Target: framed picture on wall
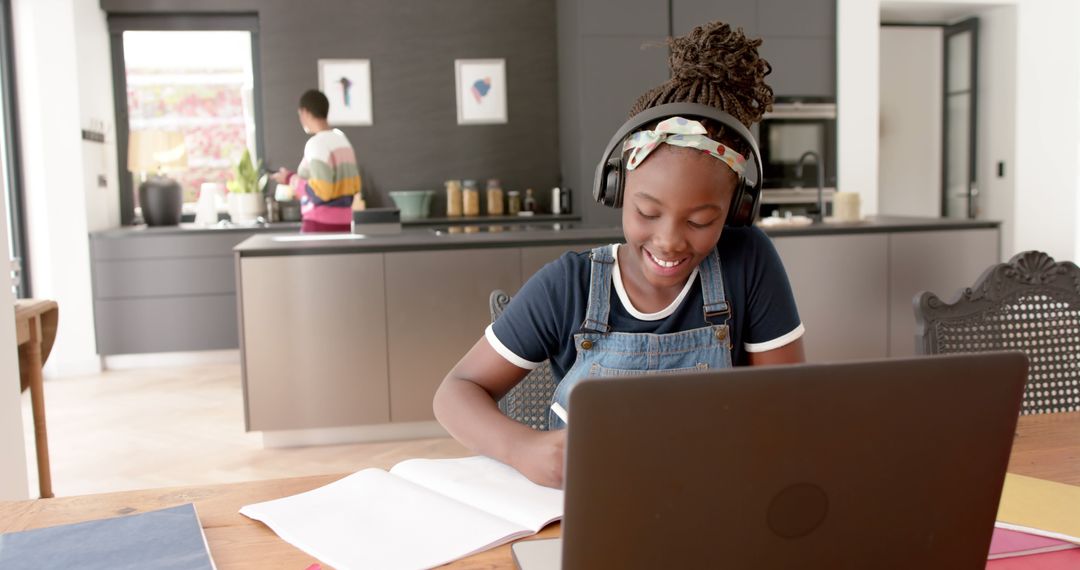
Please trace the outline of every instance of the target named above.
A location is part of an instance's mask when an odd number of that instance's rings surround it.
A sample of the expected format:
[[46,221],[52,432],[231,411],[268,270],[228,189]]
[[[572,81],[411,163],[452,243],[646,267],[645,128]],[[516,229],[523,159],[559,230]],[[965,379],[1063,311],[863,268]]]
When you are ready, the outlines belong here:
[[496,124],[508,122],[507,101],[507,84],[505,68],[505,59],[457,59],[455,63],[457,114],[457,124]]
[[319,59],[318,63],[319,89],[328,97],[329,103],[328,123],[333,126],[373,125],[370,63],[368,59]]

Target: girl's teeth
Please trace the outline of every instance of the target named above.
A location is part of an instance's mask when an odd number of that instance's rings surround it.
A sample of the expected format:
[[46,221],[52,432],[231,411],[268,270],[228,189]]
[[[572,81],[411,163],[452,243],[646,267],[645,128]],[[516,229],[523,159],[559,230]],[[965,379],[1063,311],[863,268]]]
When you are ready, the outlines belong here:
[[666,261],[656,258],[650,251],[649,255],[656,263],[662,267],[669,268],[674,267],[680,264],[682,260],[670,261]]

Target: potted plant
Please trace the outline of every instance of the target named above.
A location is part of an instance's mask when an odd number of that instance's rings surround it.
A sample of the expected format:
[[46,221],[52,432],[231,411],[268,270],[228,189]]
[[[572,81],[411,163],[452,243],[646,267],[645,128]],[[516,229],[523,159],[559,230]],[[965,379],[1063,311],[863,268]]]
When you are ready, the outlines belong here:
[[254,222],[256,218],[264,214],[264,203],[261,190],[267,178],[265,174],[260,177],[261,161],[256,164],[252,163],[249,151],[245,149],[233,172],[233,179],[227,181],[226,186],[228,190],[228,207],[231,220],[235,223],[245,223]]

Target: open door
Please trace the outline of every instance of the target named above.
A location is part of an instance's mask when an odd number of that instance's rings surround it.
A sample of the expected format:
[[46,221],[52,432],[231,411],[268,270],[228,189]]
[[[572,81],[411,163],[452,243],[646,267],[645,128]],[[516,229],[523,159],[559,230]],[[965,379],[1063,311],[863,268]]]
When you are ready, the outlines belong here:
[[976,147],[978,18],[972,18],[944,28],[944,49],[942,177],[942,216],[949,218],[976,218],[978,211],[978,189],[976,185]]

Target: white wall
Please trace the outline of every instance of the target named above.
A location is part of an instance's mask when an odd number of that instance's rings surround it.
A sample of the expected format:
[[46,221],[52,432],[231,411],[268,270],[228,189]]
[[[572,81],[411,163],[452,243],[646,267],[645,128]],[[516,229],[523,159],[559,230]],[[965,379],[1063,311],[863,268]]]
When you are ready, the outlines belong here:
[[[1016,150],[1017,102],[1017,10],[1014,5],[988,9],[977,13],[980,19],[978,103],[979,107],[976,185],[980,192],[976,202],[980,218],[1001,221],[1002,259],[1007,260],[1018,251],[1014,238],[1017,158]],[[1004,174],[1001,178],[997,174],[997,162],[1004,162]]]
[[1080,112],[1080,36],[1077,32],[1080,10],[1075,0],[1023,0],[1018,3],[1018,55],[1016,117],[1016,179],[1014,252],[1038,248],[1061,260],[1077,260],[1078,185],[1078,160]]
[[[104,145],[82,141],[80,130],[102,124],[111,136],[113,118],[110,61],[104,15],[95,0],[16,0],[13,4],[26,206],[32,289],[35,297],[57,299],[61,310],[57,340],[45,370],[50,375],[82,374],[101,370],[94,339],[88,231],[117,225],[119,221],[112,136]],[[106,175],[107,188],[98,188],[97,175]]]
[[[20,500],[28,498],[27,468],[21,406],[20,383],[14,379],[19,378],[14,319],[9,317],[0,321],[0,500]],[[0,258],[4,260],[3,267],[7,267],[8,237],[8,218],[5,201],[0,198],[0,252],[6,252]],[[13,307],[13,298],[5,270],[0,283],[0,307]],[[5,181],[0,176],[0,185]]]
[[862,214],[878,214],[878,168],[879,150],[878,131],[879,109],[879,36],[880,27],[879,4],[877,0],[837,0],[837,171],[837,190],[860,193]]
[[885,215],[920,216],[936,217],[940,215],[941,186],[943,33],[941,27],[882,27],[880,33],[880,58],[879,183],[879,213]]

